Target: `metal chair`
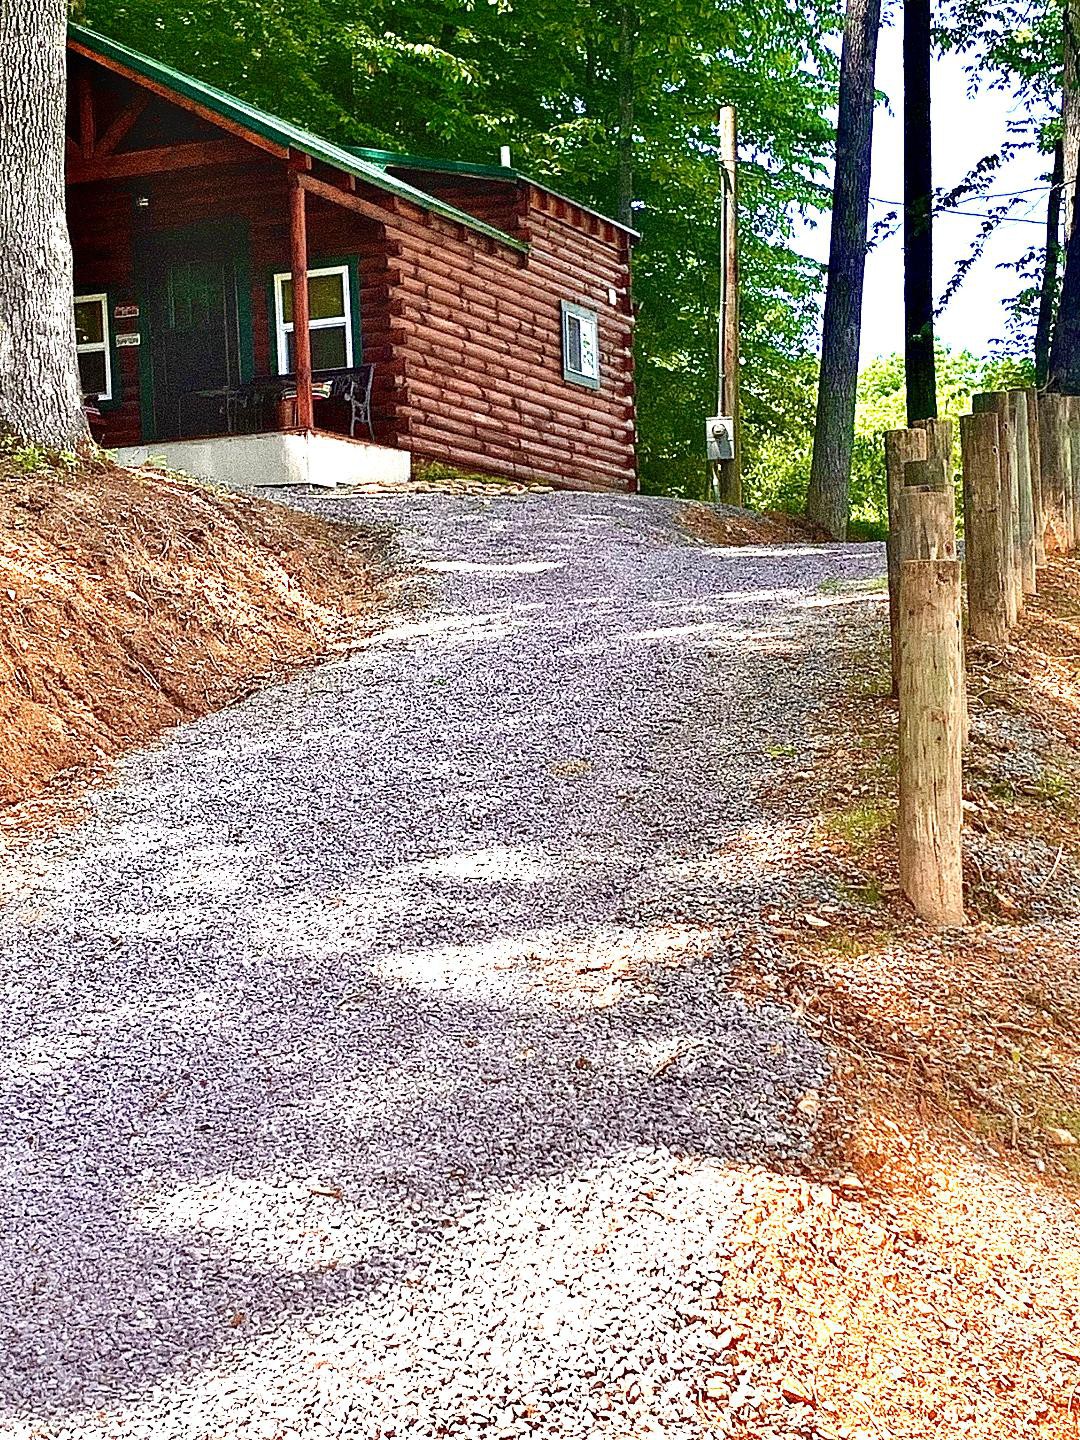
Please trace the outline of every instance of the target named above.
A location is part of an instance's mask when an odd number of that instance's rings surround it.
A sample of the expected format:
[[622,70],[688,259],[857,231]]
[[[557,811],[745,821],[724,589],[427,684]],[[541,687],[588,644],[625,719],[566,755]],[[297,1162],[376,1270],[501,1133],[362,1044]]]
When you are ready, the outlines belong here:
[[371,406],[374,364],[368,363],[360,365],[353,370],[334,377],[331,382],[331,394],[348,404],[350,413],[349,434],[354,439],[357,425],[361,424],[367,427],[370,438],[374,440]]

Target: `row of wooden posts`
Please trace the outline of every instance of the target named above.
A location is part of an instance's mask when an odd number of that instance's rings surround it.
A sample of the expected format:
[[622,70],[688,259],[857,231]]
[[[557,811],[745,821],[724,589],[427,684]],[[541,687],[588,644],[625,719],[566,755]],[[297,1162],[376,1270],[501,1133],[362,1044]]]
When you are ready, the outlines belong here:
[[1050,556],[1080,550],[1080,399],[1026,389],[975,395],[972,414],[960,418],[963,494],[964,577],[967,603],[964,627],[952,465],[954,429],[952,420],[930,420],[885,435],[889,519],[888,562],[893,687],[899,703],[899,858],[901,887],[927,922],[944,928],[965,923],[962,872],[963,752],[967,739],[964,639],[1002,646],[1038,587],[1038,573]]

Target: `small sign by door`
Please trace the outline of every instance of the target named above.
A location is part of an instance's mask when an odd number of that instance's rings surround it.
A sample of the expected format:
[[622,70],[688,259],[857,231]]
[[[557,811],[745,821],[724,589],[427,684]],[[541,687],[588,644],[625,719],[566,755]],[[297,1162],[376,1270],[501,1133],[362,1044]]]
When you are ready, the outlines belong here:
[[129,319],[138,318],[140,313],[139,306],[134,304],[117,304],[114,309],[114,318],[119,319]]
[[141,334],[138,332],[122,332],[116,334],[115,340],[118,348],[131,347],[138,347],[141,343]]

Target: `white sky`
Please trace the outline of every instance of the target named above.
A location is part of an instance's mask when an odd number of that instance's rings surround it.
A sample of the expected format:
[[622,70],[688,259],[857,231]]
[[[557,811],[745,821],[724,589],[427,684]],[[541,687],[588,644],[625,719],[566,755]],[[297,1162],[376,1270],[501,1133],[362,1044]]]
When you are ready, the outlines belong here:
[[[985,155],[997,150],[1008,136],[1008,122],[1018,114],[1016,98],[1000,91],[984,90],[970,98],[963,57],[935,56],[933,74],[933,154],[935,187],[952,187]],[[1012,214],[1038,224],[1005,222],[990,239],[984,254],[938,321],[937,336],[955,349],[967,348],[979,356],[988,352],[991,342],[1003,333],[1002,300],[1020,288],[1015,273],[997,270],[998,263],[1017,258],[1033,243],[1042,243],[1047,194],[1040,192],[1025,198]],[[902,194],[901,31],[898,23],[882,28],[879,46],[877,88],[889,97],[889,107],[880,104],[875,115],[871,196],[899,202]],[[862,361],[903,349],[902,245],[899,232],[872,251],[867,262],[862,335]],[[935,221],[934,285],[938,297],[947,285],[957,261],[967,254],[979,228],[979,220],[944,214]],[[1050,167],[1050,158],[1027,150],[1000,168],[989,188],[993,191],[1014,191],[1039,184]],[[829,239],[827,215],[816,227],[807,226],[796,239],[797,247],[818,259],[827,260]],[[972,201],[965,209],[986,212],[989,201]],[[888,210],[876,204],[871,206],[871,224]]]

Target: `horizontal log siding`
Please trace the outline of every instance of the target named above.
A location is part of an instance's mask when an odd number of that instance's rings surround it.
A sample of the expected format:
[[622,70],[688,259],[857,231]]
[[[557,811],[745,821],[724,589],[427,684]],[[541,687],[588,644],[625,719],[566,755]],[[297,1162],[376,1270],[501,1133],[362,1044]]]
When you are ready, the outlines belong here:
[[[563,205],[558,215],[552,198],[532,189],[522,220],[532,248],[526,263],[499,247],[486,249],[458,228],[438,220],[415,224],[402,217],[389,232],[390,320],[395,350],[404,357],[404,397],[398,409],[397,440],[419,458],[492,473],[591,488],[629,489],[636,484],[632,335],[627,246],[619,233],[597,222],[595,234],[581,228],[582,211]],[[597,392],[562,379],[561,300],[582,303],[597,312],[601,355],[601,388]],[[609,285],[618,292],[615,306],[609,301]]]

